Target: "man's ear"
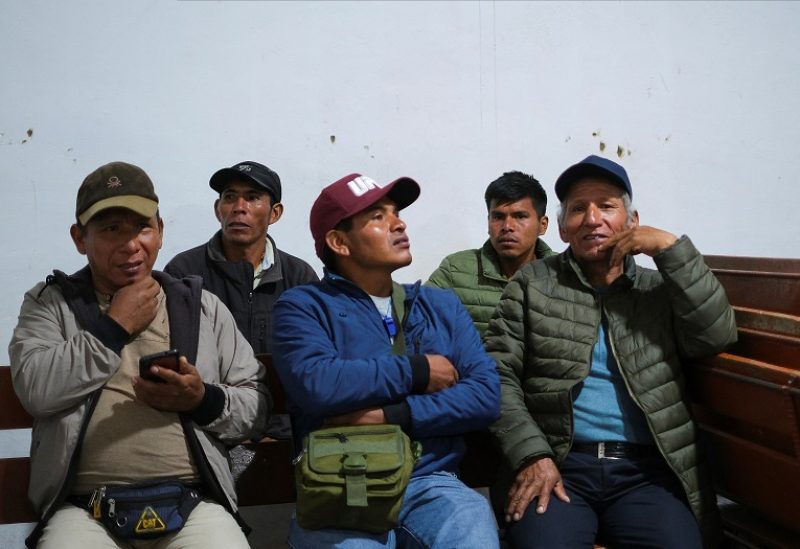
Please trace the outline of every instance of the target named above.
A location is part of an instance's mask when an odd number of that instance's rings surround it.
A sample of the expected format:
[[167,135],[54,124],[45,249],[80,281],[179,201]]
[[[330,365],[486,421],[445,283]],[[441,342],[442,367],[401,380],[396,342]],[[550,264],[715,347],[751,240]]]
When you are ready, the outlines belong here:
[[70,235],[75,245],[78,252],[83,255],[86,255],[86,248],[84,240],[84,231],[79,228],[77,224],[73,224],[70,228]]
[[567,237],[565,229],[560,225],[560,222],[558,226],[559,230],[559,235],[562,241],[566,243],[569,243],[568,237]]
[[158,218],[159,236],[158,251],[162,248],[163,243],[164,229],[164,224],[163,219],[162,219],[159,214]]
[[221,216],[219,212],[218,207],[220,202],[219,198],[214,201],[213,207],[215,216],[220,223],[222,222]]
[[634,228],[639,226],[639,214],[637,209],[633,214],[632,218],[629,223],[628,222],[627,228]]
[[549,220],[548,218],[545,214],[540,220],[540,227],[538,235],[541,236],[545,234],[549,225]]
[[335,254],[343,256],[349,256],[350,253],[348,241],[346,235],[341,231],[332,228],[325,236],[325,241],[327,245]]
[[283,213],[284,209],[282,203],[278,202],[271,205],[270,217],[268,223],[270,225],[277,222],[281,217]]

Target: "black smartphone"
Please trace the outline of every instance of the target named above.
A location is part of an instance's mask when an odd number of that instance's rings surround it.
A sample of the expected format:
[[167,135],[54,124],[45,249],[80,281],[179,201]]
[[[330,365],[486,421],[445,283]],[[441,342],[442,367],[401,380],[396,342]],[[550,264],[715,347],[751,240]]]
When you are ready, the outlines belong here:
[[150,366],[155,365],[161,368],[166,368],[177,372],[179,369],[179,360],[180,354],[177,349],[170,349],[170,350],[143,356],[139,359],[139,376],[150,381],[164,383],[165,381],[161,378],[150,373]]

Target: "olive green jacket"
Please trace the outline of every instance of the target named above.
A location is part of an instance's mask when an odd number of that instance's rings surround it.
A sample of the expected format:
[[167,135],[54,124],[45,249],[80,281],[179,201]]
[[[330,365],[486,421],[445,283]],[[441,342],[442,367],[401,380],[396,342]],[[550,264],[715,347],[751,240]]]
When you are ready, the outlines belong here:
[[588,376],[602,315],[607,318],[610,346],[631,396],[644,413],[655,443],[680,481],[708,545],[714,545],[719,534],[716,506],[708,472],[697,443],[697,428],[691,417],[681,361],[715,354],[736,340],[736,323],[725,292],[689,239],[685,236],[653,258],[659,271],[639,267],[627,256],[624,275],[615,280],[602,298],[596,294],[569,251],[525,266],[509,282],[485,336],[486,349],[496,359],[501,380],[501,416],[491,428],[501,447],[505,462],[505,476],[499,489],[511,482],[511,475],[532,457],[550,456],[560,465],[572,446],[574,429],[572,388]]
[[[453,289],[468,311],[479,334],[483,336],[497,304],[509,279],[502,273],[497,254],[488,239],[481,248],[460,251],[445,257],[438,268],[432,273],[425,285],[436,287]],[[540,259],[557,254],[541,239],[537,239],[534,250],[535,258]]]

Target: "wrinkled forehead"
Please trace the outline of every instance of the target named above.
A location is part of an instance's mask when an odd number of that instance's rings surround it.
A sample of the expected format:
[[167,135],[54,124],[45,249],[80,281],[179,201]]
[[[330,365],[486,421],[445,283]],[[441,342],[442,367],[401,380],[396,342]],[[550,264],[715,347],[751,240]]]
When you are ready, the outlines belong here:
[[622,198],[626,191],[610,178],[606,178],[599,175],[590,175],[582,178],[574,182],[569,188],[565,198],[565,202],[580,198],[596,197],[613,198]]

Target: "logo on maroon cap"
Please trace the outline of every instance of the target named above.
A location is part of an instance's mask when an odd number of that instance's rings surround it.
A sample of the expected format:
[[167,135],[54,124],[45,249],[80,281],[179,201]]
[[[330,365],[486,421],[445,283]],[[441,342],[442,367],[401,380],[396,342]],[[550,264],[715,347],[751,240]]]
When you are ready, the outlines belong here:
[[347,183],[347,187],[351,190],[356,197],[362,196],[373,189],[381,188],[381,186],[374,180],[366,176],[361,175],[353,179]]

